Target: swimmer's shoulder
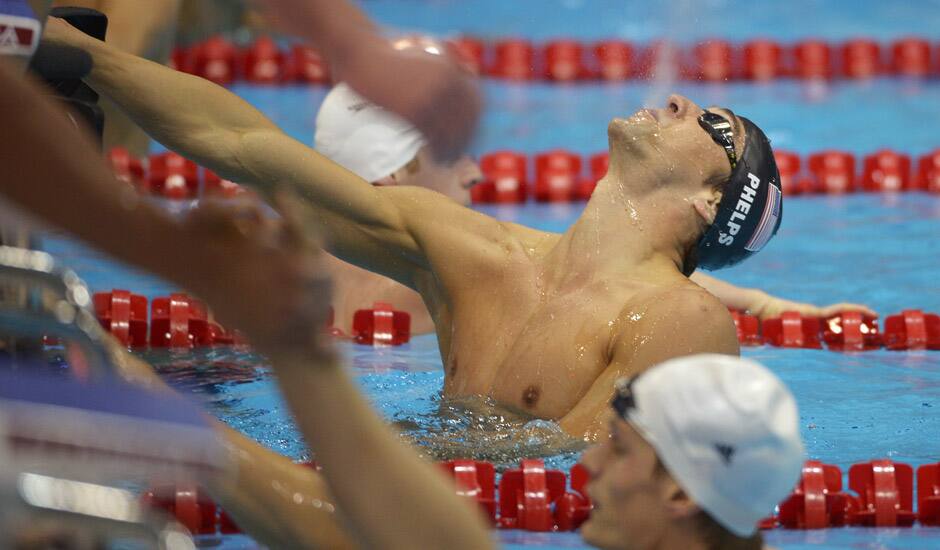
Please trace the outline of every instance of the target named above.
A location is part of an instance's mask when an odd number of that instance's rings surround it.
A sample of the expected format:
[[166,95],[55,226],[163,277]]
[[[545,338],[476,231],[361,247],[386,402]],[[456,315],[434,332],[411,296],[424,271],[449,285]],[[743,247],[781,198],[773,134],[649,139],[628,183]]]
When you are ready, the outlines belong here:
[[681,283],[677,285],[647,289],[624,307],[618,319],[619,330],[613,341],[634,349],[636,342],[644,343],[655,360],[653,364],[670,357],[695,353],[720,353],[737,355],[739,351],[736,331],[733,320],[727,308],[715,297],[697,285]]
[[733,328],[735,325],[728,309],[720,300],[703,288],[687,280],[687,282],[660,290],[650,302],[651,308],[671,317],[684,319],[683,324],[701,322],[708,322]]

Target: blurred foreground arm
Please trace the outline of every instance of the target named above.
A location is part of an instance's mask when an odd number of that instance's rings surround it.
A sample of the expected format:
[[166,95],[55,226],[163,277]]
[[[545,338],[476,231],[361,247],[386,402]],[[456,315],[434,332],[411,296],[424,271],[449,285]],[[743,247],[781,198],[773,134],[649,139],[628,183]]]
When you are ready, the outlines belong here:
[[[443,474],[401,443],[370,407],[322,342],[322,322],[329,299],[328,283],[321,275],[320,261],[302,230],[293,201],[284,201],[286,226],[264,219],[251,207],[235,213],[216,207],[202,207],[178,223],[158,208],[140,201],[133,189],[115,179],[89,143],[64,115],[43,98],[36,87],[0,63],[0,115],[7,125],[0,135],[0,161],[7,171],[0,191],[19,205],[115,255],[191,288],[205,298],[224,322],[245,330],[257,348],[271,357],[303,432],[329,476],[327,480],[347,518],[369,547],[404,548],[487,548],[492,544],[479,512],[456,495]],[[284,547],[343,544],[325,487],[316,473],[271,452],[228,429],[223,430],[239,469],[236,476],[213,481],[213,490],[244,527],[266,544]],[[145,367],[131,357],[123,368],[129,380],[146,381]]]
[[306,440],[315,454],[339,507],[365,548],[438,548],[474,550],[492,548],[493,544],[481,513],[474,502],[456,495],[452,484],[437,466],[421,458],[415,450],[403,443],[372,409],[355,384],[337,361],[323,358],[311,366],[310,361],[282,361],[274,364],[278,381]]
[[[132,187],[116,179],[88,138],[63,112],[44,97],[41,89],[0,60],[0,120],[4,120],[4,131],[0,133],[0,165],[5,169],[0,192],[19,207],[125,261],[183,285],[212,304],[222,322],[241,329],[256,339],[259,346],[274,338],[292,338],[304,343],[316,328],[309,324],[286,326],[278,310],[292,304],[306,305],[307,256],[281,245],[296,235],[281,232],[262,216],[258,205],[204,205],[182,220],[176,220],[161,208],[143,200]],[[270,287],[283,289],[271,297]]]
[[482,106],[482,100],[474,77],[444,56],[425,56],[394,50],[364,13],[347,0],[262,0],[276,24],[288,32],[309,41],[326,57],[338,81],[345,81],[358,92],[375,103],[396,112],[414,124],[426,137],[435,156],[441,160],[452,161],[457,159],[473,137]]
[[774,317],[779,317],[784,311],[795,311],[805,316],[826,317],[845,311],[857,311],[867,314],[877,316],[876,312],[863,305],[851,303],[839,303],[823,306],[787,300],[769,294],[760,289],[739,287],[696,271],[689,279],[701,286],[716,297],[726,306],[730,308],[749,312],[762,320]]
[[[65,113],[43,97],[47,92],[0,59],[0,118],[4,123],[4,131],[0,133],[0,163],[5,171],[0,191],[10,200],[36,215],[100,247],[110,253],[165,276],[171,268],[168,261],[171,243],[182,236],[180,229],[163,210],[139,201],[139,197],[128,185],[116,180],[89,140],[69,119]],[[90,220],[88,212],[95,212],[96,216]]]

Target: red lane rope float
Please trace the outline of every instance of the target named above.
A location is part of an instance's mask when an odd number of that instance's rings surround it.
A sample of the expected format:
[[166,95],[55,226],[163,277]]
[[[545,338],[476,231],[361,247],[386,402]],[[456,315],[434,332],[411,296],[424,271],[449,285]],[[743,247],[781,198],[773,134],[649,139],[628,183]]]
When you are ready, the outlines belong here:
[[[925,192],[940,195],[940,147],[915,159],[910,155],[888,149],[881,149],[857,159],[855,155],[847,151],[827,150],[810,154],[804,157],[786,150],[775,150],[783,192],[787,195],[843,194],[859,192]],[[470,189],[474,204],[518,204],[527,202],[530,197],[537,202],[567,202],[588,200],[597,184],[607,173],[609,158],[606,151],[584,157],[566,149],[553,149],[527,157],[523,152],[500,150],[484,154],[479,158],[484,180]],[[140,192],[168,199],[190,200],[205,196],[233,197],[250,191],[172,152],[156,154],[145,160],[136,159],[121,148],[113,148],[106,157],[118,178],[135,186]]]
[[[775,513],[759,522],[761,529],[822,529],[848,526],[871,527],[910,527],[917,523],[926,527],[940,526],[940,463],[922,465],[915,470],[909,465],[884,459],[852,464],[848,471],[848,490],[843,489],[843,471],[837,466],[810,459],[804,463],[800,479],[791,493],[777,507]],[[540,532],[576,530],[589,516],[593,505],[584,490],[589,472],[580,464],[576,464],[567,475],[564,471],[547,469],[541,459],[522,459],[519,468],[505,470],[497,485],[494,465],[486,461],[456,460],[440,464],[443,470],[452,476],[457,494],[479,504],[494,527]],[[141,501],[146,505],[169,512],[194,534],[228,534],[242,532],[231,517],[200,488],[194,485],[167,486],[153,487],[142,494]],[[914,498],[915,476],[917,491],[916,508]]]
[[391,303],[375,302],[372,309],[354,311],[352,336],[355,343],[370,345],[400,345],[406,343],[410,340],[410,314],[406,312],[395,310]]
[[[237,331],[231,331],[210,320],[208,309],[203,302],[182,293],[174,293],[169,296],[152,298],[148,325],[148,302],[146,297],[119,288],[108,292],[95,293],[93,297],[95,313],[100,324],[126,346],[136,348],[148,346],[181,349],[190,349],[195,347],[221,345],[247,345],[247,338]],[[396,309],[391,304],[376,302],[371,309],[357,310],[354,314],[352,338],[356,343],[379,346],[398,346],[410,341],[410,314]],[[347,338],[339,328],[333,326],[334,315],[331,307],[327,325],[323,329],[339,338]],[[48,338],[47,345],[58,345],[57,341]]]
[[[779,316],[761,321],[755,316],[742,311],[730,310],[740,344],[744,346],[770,345],[776,347],[820,349],[845,352],[884,349],[895,351],[918,350],[940,350],[940,315],[916,309],[908,309],[886,317],[882,331],[875,316],[848,311],[824,318],[804,316],[794,311],[786,311]],[[229,331],[209,319],[205,303],[181,293],[154,298],[151,304],[148,343],[147,302],[145,297],[122,290],[117,289],[106,293],[96,293],[93,298],[96,316],[103,327],[129,347],[166,347],[187,349],[199,346],[247,344],[245,337],[236,331]],[[410,314],[378,301],[369,309],[354,311],[351,339],[358,344],[382,346],[398,346],[410,341]],[[332,309],[325,330],[339,338],[347,338],[339,328],[333,326]]]
[[735,324],[739,341],[744,346],[770,345],[776,347],[822,349],[824,343],[830,351],[869,351],[883,348],[894,351],[917,350],[940,350],[940,316],[915,309],[911,309],[886,317],[883,332],[879,329],[877,317],[856,312],[844,312],[825,318],[803,316],[793,311],[782,312],[781,316],[767,319],[761,322],[755,316],[739,311],[730,311]]
[[[765,81],[781,78],[795,78],[807,80],[864,79],[882,76],[924,78],[940,76],[940,53],[930,41],[919,37],[903,37],[886,44],[864,37],[836,43],[814,38],[786,44],[767,38],[739,43],[713,38],[689,45],[672,44],[659,40],[640,45],[618,39],[586,43],[562,37],[539,45],[522,38],[506,38],[488,42],[475,37],[465,36],[447,41],[453,53],[472,71],[482,76],[517,81],[577,82],[595,80],[618,81],[649,78],[657,60],[670,59],[683,79],[716,82],[736,80]],[[219,35],[192,46],[175,48],[171,60],[173,68],[225,85],[240,81],[264,85],[299,84],[329,84],[331,80],[327,65],[319,54],[307,46],[296,44],[283,48],[272,37],[262,36],[242,48]]]

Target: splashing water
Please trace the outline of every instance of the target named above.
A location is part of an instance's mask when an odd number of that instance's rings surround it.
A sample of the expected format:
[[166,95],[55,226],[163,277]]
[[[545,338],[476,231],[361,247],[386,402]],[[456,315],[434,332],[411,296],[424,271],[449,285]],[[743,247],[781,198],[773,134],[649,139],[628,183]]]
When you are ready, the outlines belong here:
[[644,107],[653,108],[661,106],[663,99],[674,90],[679,77],[679,64],[678,60],[679,52],[678,44],[680,40],[693,34],[695,23],[694,15],[696,6],[692,0],[675,0],[671,2],[665,2],[660,5],[667,12],[663,15],[664,27],[661,42],[654,47],[654,57],[651,61],[649,90],[643,102]]

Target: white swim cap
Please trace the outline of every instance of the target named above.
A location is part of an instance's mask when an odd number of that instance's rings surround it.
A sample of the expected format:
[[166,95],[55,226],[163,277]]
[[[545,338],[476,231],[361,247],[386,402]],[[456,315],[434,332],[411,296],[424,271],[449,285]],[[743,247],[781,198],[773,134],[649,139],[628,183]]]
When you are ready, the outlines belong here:
[[756,532],[758,521],[771,513],[776,505],[792,490],[800,475],[804,452],[799,433],[797,408],[794,397],[780,380],[766,368],[751,360],[726,355],[704,354],[669,360],[632,379],[619,381],[614,406],[644,437],[655,449],[659,458],[676,481],[700,508],[732,532],[744,538]]
[[[339,83],[327,95],[317,115],[314,142],[317,151],[371,183],[391,175],[411,161],[426,142],[422,134],[406,120],[395,113],[384,109],[361,96],[345,83]],[[415,35],[398,37],[389,43],[394,50],[409,51],[419,55],[449,56],[457,59],[447,44],[431,37]],[[402,85],[419,85],[415,83],[402,83]]]
[[374,182],[392,174],[410,162],[425,143],[421,133],[401,117],[365,99],[343,82],[333,88],[324,100],[317,115],[314,144],[316,150],[333,161],[358,175],[368,182]]

